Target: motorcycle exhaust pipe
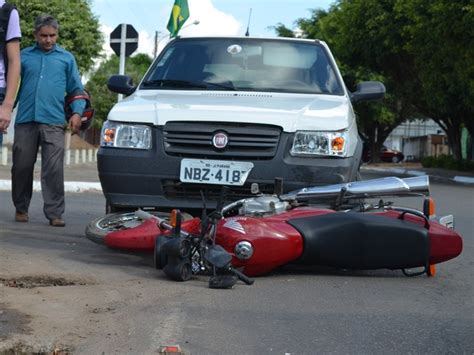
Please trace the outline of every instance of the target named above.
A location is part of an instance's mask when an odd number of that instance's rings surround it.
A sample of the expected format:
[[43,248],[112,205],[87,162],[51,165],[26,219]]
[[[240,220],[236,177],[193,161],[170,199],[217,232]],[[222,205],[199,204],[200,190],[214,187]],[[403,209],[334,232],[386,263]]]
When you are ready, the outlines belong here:
[[389,177],[376,179],[324,186],[318,186],[306,188],[291,192],[286,195],[282,196],[282,200],[289,199],[305,200],[318,199],[328,199],[337,198],[343,194],[344,198],[365,198],[389,196],[429,195],[429,176],[418,176],[404,179],[396,177]]

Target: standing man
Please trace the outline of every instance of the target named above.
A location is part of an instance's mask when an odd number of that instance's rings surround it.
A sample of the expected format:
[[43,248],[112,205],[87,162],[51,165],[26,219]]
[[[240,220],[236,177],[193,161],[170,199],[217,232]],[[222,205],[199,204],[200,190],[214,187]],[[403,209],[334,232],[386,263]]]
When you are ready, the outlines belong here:
[[[41,185],[44,204],[43,211],[51,226],[60,227],[66,226],[62,216],[65,210],[64,193],[64,169],[63,165],[65,137],[65,95],[83,91],[78,69],[74,56],[70,53],[56,44],[59,26],[57,21],[51,15],[41,15],[36,18],[34,26],[34,33],[36,44],[21,51],[21,81],[19,93],[19,103],[15,126],[13,152],[12,181],[12,198],[16,209],[15,220],[19,222],[28,222],[28,210],[32,195],[33,176],[34,168],[39,147],[41,147]],[[81,118],[85,105],[85,100],[76,100],[70,104],[73,114],[69,121],[69,127],[73,134],[79,131],[81,124]]]
[[20,44],[21,34],[18,11],[10,4],[6,4],[4,0],[0,0],[0,148],[3,142],[3,136],[10,124],[15,98],[20,76]]

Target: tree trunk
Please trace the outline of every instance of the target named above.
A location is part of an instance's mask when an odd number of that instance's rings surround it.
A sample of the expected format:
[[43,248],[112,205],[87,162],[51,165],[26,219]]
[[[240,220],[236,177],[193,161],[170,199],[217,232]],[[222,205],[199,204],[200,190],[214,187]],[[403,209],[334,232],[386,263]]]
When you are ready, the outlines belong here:
[[433,117],[433,120],[440,125],[440,127],[444,130],[447,135],[448,140],[448,144],[452,152],[454,159],[459,161],[462,160],[461,139],[461,125],[462,120],[452,120],[449,118],[437,118]]
[[474,148],[473,143],[474,145],[474,117],[473,117],[465,122],[465,126],[469,134],[467,141],[467,148],[466,146],[467,152],[467,157],[466,155],[467,160],[473,160],[473,156]]
[[454,159],[459,161],[462,160],[461,139],[461,128],[459,125],[455,124],[453,125],[448,125],[448,143],[451,149]]

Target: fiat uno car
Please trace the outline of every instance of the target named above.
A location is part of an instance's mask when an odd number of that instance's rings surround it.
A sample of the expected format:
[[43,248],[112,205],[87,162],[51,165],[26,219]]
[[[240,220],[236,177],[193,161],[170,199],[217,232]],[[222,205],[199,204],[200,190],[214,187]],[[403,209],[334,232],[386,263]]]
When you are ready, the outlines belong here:
[[362,147],[351,102],[381,98],[386,90],[380,82],[362,82],[354,93],[348,92],[330,50],[324,42],[317,40],[274,38],[269,39],[242,37],[201,38],[177,38],[166,46],[151,66],[138,86],[134,86],[129,77],[116,75],[109,78],[108,86],[111,91],[123,94],[127,97],[115,105],[110,112],[102,130],[98,161],[99,178],[110,210],[141,208],[169,209],[174,208],[188,209],[201,208],[204,195],[208,208],[215,206],[221,188],[224,184],[229,187],[227,201],[249,196],[253,192],[273,193],[275,178],[282,178],[284,192],[310,186],[348,182],[356,179],[361,161]]

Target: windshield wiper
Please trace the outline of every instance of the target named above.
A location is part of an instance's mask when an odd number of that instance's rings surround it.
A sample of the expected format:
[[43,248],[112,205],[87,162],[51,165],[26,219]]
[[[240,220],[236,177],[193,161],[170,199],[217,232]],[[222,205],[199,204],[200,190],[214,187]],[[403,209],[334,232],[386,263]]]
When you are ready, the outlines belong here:
[[142,83],[144,87],[170,88],[189,88],[202,89],[206,89],[210,87],[216,87],[221,88],[227,90],[235,91],[236,90],[230,83],[230,85],[222,83],[218,83],[203,81],[198,82],[192,81],[181,80],[169,79],[158,79],[154,80],[150,80]]
[[142,84],[145,87],[151,87],[168,88],[166,87],[175,88],[207,88],[206,84],[202,83],[198,83],[184,80],[164,79],[158,79],[156,80],[151,80],[147,81]]
[[206,86],[211,86],[215,87],[220,88],[231,91],[237,91],[237,90],[232,84],[228,84],[211,82],[204,81],[203,84],[208,85]]

